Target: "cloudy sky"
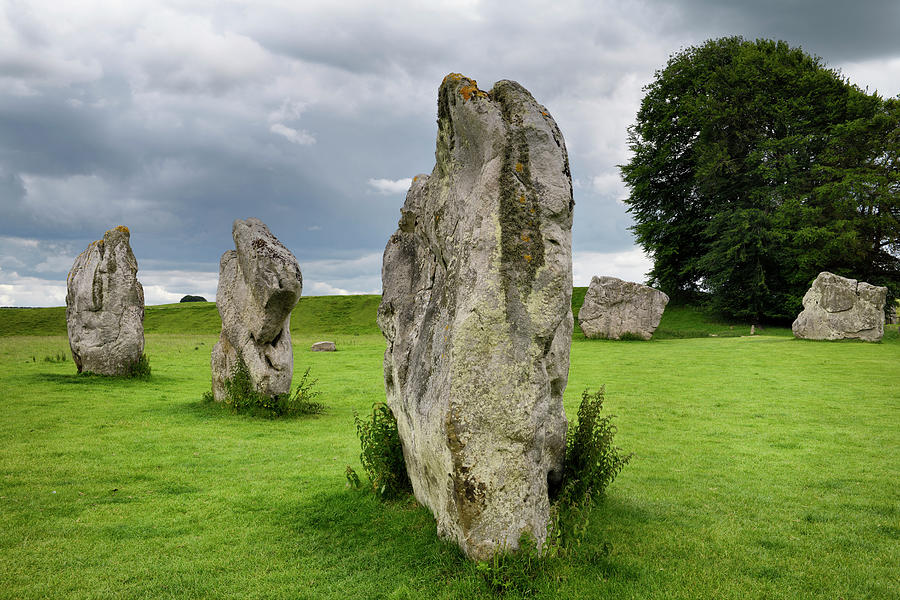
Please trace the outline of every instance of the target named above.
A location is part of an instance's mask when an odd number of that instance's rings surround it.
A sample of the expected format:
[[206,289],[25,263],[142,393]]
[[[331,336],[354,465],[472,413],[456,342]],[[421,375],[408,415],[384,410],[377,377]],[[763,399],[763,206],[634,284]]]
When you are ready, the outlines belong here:
[[785,40],[819,56],[859,86],[891,97],[900,93],[900,3],[895,0],[730,0],[530,2],[288,0],[219,1],[0,0],[0,306],[51,306],[65,303],[65,277],[77,254],[114,225],[128,225],[148,304],[175,302],[187,293],[214,299],[219,256],[231,246],[232,220],[256,215],[293,251],[302,266],[305,295],[380,292],[381,251],[395,227],[410,178],[433,169],[437,87],[448,72],[462,72],[488,90],[499,79],[516,79],[550,110],[566,137],[575,186],[574,273],[576,285],[587,285],[592,274],[610,274],[640,281],[650,266],[627,229],[631,222],[621,201],[625,194],[616,166],[627,160],[625,139],[646,85],[671,53],[709,38],[736,34]]

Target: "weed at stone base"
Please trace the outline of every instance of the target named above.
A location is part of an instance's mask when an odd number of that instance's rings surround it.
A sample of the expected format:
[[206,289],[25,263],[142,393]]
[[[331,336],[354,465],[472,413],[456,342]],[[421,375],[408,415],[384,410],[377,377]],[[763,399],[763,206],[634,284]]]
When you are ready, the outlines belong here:
[[[260,392],[252,380],[248,367],[240,354],[231,376],[224,381],[225,397],[223,404],[233,412],[273,418],[278,417],[289,417],[313,414],[322,414],[325,410],[325,404],[314,400],[320,395],[319,391],[314,390],[317,380],[309,378],[310,368],[306,369],[293,393],[286,393],[271,395]],[[204,392],[203,401],[209,403],[215,400],[212,392]]]
[[140,379],[149,379],[151,375],[151,368],[149,363],[149,359],[146,354],[142,354],[140,358],[128,367],[128,369],[124,376],[129,378]]
[[477,569],[490,589],[500,595],[513,591],[522,596],[535,595],[542,579],[561,578],[565,559],[577,554],[592,563],[609,555],[612,547],[607,543],[589,545],[585,543],[594,502],[602,498],[608,486],[634,455],[624,454],[612,443],[617,428],[611,423],[613,415],[601,416],[605,390],[602,386],[597,392],[583,391],[576,422],[570,423],[566,435],[566,452],[563,476],[559,494],[551,500],[550,523],[544,544],[540,548],[530,534],[522,534],[517,552],[498,551],[490,560],[478,562]]
[[[386,499],[399,497],[411,493],[412,487],[407,472],[396,420],[389,407],[383,403],[376,403],[373,407],[371,419],[367,420],[360,419],[358,415],[353,415],[361,445],[360,460],[371,484],[372,490],[379,496]],[[359,477],[348,464],[346,474],[349,484],[354,487],[359,487]]]

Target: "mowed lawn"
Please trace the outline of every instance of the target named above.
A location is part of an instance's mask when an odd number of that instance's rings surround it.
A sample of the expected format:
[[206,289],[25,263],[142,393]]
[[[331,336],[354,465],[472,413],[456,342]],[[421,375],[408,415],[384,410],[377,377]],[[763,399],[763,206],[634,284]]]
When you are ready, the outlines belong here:
[[[383,399],[382,356],[385,344],[374,325],[375,297],[303,300],[293,319],[296,376],[309,366],[328,412],[284,421],[235,416],[199,401],[210,385],[209,358],[218,327],[213,304],[148,307],[146,349],[154,373],[148,382],[76,376],[73,363],[44,360],[68,352],[60,308],[0,314],[0,598],[492,598],[480,572],[451,545],[437,540],[431,515],[412,501],[387,503],[346,487],[346,465],[362,473],[353,417]],[[573,341],[566,411],[573,419],[582,390],[606,384],[606,409],[616,415],[618,445],[635,454],[593,513],[584,544],[612,546],[608,557],[584,550],[535,578],[536,598],[897,598],[900,594],[900,339],[894,326],[880,344],[796,341],[783,329],[765,330],[763,336],[739,337],[749,326],[704,321],[698,313],[683,309],[668,312],[658,339],[648,342]],[[338,342],[337,353],[309,353],[310,344],[324,338]]]

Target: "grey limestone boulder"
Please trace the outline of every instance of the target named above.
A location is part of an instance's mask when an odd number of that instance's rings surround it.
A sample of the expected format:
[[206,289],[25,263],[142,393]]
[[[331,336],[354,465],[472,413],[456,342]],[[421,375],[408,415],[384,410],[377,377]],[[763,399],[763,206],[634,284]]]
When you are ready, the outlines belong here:
[[144,309],[143,287],[137,279],[138,264],[130,246],[130,233],[127,227],[119,226],[106,232],[103,239],[93,242],[77,257],[67,278],[66,315],[68,337],[73,358],[79,373],[85,371],[106,375],[124,375],[141,358],[144,345],[143,327]]
[[311,347],[311,351],[316,352],[332,352],[336,351],[336,344],[332,341],[321,341],[314,343]]
[[571,232],[573,197],[566,149],[562,134],[550,114],[518,83],[500,80],[489,93],[478,89],[475,81],[451,73],[439,88],[436,163],[432,173],[414,178],[401,213],[399,227],[385,247],[382,272],[383,294],[377,318],[387,342],[384,364],[387,401],[396,418],[408,471],[417,500],[432,509],[440,536],[455,540],[468,556],[483,560],[497,551],[516,550],[521,535],[527,533],[543,544],[549,520],[548,488],[560,480],[567,424],[561,399],[567,382],[572,318]]
[[627,333],[649,340],[658,326],[669,299],[667,295],[660,291],[650,287],[608,276],[594,276],[591,282],[578,315],[579,324],[586,337],[591,338],[619,339]]
[[293,359],[290,328],[290,314],[300,299],[302,288],[302,276],[296,257],[277,240],[259,219],[250,218],[245,221],[235,219],[232,233],[236,248],[225,252],[221,258],[216,303],[222,322],[220,339],[213,348],[211,362],[213,395],[218,402],[225,399],[224,380],[232,377],[240,356],[247,366],[252,381],[259,392],[272,396],[290,391],[293,366]]
[[818,340],[859,339],[866,341],[879,341],[883,337],[884,323],[884,310],[887,288],[873,285],[833,274],[829,272],[821,272],[803,298],[803,310],[793,323],[792,329],[796,338]]

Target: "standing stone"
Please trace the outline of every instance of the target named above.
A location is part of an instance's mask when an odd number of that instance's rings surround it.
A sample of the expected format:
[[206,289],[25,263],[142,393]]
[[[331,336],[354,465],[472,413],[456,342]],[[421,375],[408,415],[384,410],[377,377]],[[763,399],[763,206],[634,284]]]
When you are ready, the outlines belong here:
[[129,243],[130,233],[126,226],[118,226],[105,233],[103,239],[92,242],[76,259],[67,278],[66,314],[68,338],[74,362],[79,372],[85,371],[105,375],[126,375],[132,366],[140,360],[144,345],[143,327],[144,309],[143,287],[137,279],[138,264]]
[[647,286],[607,276],[600,277],[594,276],[591,282],[578,315],[579,324],[586,337],[593,338],[619,339],[626,334],[632,334],[648,341],[658,326],[669,299],[663,292]]
[[290,313],[299,301],[302,289],[302,275],[295,256],[274,237],[260,219],[250,218],[245,221],[235,219],[232,231],[236,249],[225,252],[221,258],[216,303],[222,322],[220,339],[213,348],[211,361],[213,394],[216,401],[223,401],[225,397],[224,381],[233,377],[239,355],[246,364],[252,381],[259,392],[270,396],[289,392],[292,378],[293,360],[290,327]]
[[415,176],[401,212],[399,227],[386,246],[382,271],[383,293],[377,321],[387,341],[384,364],[387,401],[396,418],[408,471],[416,498],[433,511],[440,536],[455,540],[470,557],[483,560],[499,550],[516,550],[521,534],[531,534],[539,544],[545,540],[549,515],[548,488],[559,482],[565,448],[566,419],[561,402],[567,381],[572,321],[571,233],[573,198],[567,155],[562,134],[550,114],[518,83],[500,80],[489,93],[478,89],[475,81],[453,73],[445,78],[439,90],[436,164],[431,175]]
[[883,337],[884,321],[884,306],[888,288],[873,285],[833,274],[829,272],[821,272],[803,298],[804,309],[793,323],[792,329],[796,338],[818,340],[859,339],[866,341],[879,341]]

